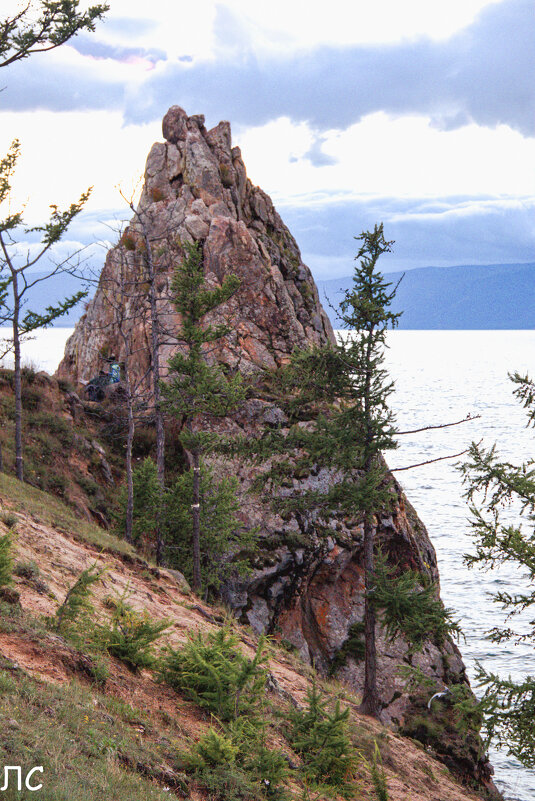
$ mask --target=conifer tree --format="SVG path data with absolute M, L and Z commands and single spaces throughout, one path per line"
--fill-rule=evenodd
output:
M 213 434 L 203 429 L 203 422 L 209 418 L 226 416 L 245 399 L 245 386 L 240 374 L 230 375 L 212 357 L 212 346 L 231 330 L 225 322 L 214 321 L 214 313 L 235 294 L 241 283 L 235 275 L 228 275 L 218 287 L 207 287 L 204 272 L 202 245 L 186 243 L 184 245 L 184 260 L 177 266 L 172 285 L 173 301 L 181 319 L 181 328 L 178 334 L 178 348 L 168 362 L 168 381 L 161 386 L 167 410 L 181 421 L 180 439 L 186 451 L 192 472 L 192 502 L 191 506 L 193 569 L 192 589 L 199 591 L 201 587 L 200 520 L 201 486 L 201 456 L 214 448 L 216 439 Z
M 374 547 L 375 515 L 391 507 L 393 496 L 387 477 L 387 470 L 381 452 L 396 447 L 393 417 L 386 400 L 394 389 L 383 366 L 383 352 L 387 328 L 396 326 L 399 315 L 388 310 L 396 292 L 377 270 L 377 263 L 381 255 L 390 251 L 392 242 L 386 242 L 381 224 L 355 238 L 362 243 L 357 254 L 352 289 L 347 291 L 340 305 L 339 314 L 343 327 L 350 330 L 344 341 L 295 353 L 289 366 L 283 373 L 277 388 L 282 400 L 288 397 L 287 409 L 302 416 L 304 408 L 311 408 L 314 425 L 305 427 L 294 425 L 287 434 L 276 430 L 265 435 L 257 446 L 257 457 L 260 461 L 274 454 L 291 454 L 291 458 L 276 459 L 269 472 L 274 488 L 289 474 L 310 470 L 317 466 L 329 468 L 333 479 L 328 486 L 320 489 L 297 491 L 277 500 L 278 507 L 303 512 L 313 508 L 324 520 L 338 512 L 363 518 L 365 583 L 365 680 L 362 708 L 365 713 L 376 716 L 380 713 L 376 678 L 375 609 L 371 598 L 374 586 Z
M 386 483 L 386 466 L 381 457 L 382 451 L 396 447 L 393 415 L 387 405 L 387 399 L 394 389 L 383 366 L 386 330 L 397 325 L 400 314 L 388 310 L 396 292 L 377 270 L 377 262 L 382 255 L 390 251 L 392 242 L 385 241 L 382 224 L 374 226 L 374 232 L 364 232 L 356 239 L 362 242 L 356 257 L 359 262 L 354 271 L 352 289 L 348 290 L 340 305 L 340 315 L 344 328 L 351 330 L 343 352 L 338 354 L 346 361 L 346 387 L 341 402 L 341 408 L 334 421 L 343 439 L 352 433 L 356 440 L 352 448 L 359 451 L 357 463 L 364 471 L 359 481 L 344 487 L 352 506 L 362 510 L 364 517 L 364 530 L 365 610 L 364 614 L 365 638 L 365 676 L 361 711 L 377 717 L 379 710 L 379 699 L 377 687 L 377 662 L 375 638 L 376 618 L 372 597 L 374 586 L 374 551 L 375 515 L 392 504 L 392 495 Z
M 21 317 L 26 293 L 33 287 L 65 269 L 68 259 L 52 267 L 39 277 L 32 276 L 32 269 L 62 238 L 73 219 L 82 209 L 90 195 L 90 189 L 65 211 L 60 211 L 56 205 L 51 205 L 50 219 L 45 225 L 23 230 L 23 212 L 12 212 L 10 208 L 0 222 L 0 322 L 12 325 L 13 335 L 7 352 L 14 351 L 15 431 L 16 478 L 23 480 L 21 377 L 20 349 L 21 341 L 35 330 L 45 327 L 67 312 L 85 296 L 86 292 L 79 292 L 48 308 L 41 314 L 28 311 Z M 94 31 L 96 22 L 102 18 L 110 6 L 102 4 L 91 6 L 86 11 L 79 11 L 79 0 L 28 0 L 20 9 L 0 20 L 0 68 L 7 67 L 36 53 L 50 51 L 66 43 L 81 31 Z M 8 152 L 0 162 L 0 205 L 10 198 L 11 179 L 20 151 L 20 142 L 15 138 Z M 26 258 L 20 255 L 17 239 L 22 230 L 27 234 L 38 233 L 42 241 L 32 256 L 27 248 Z
M 101 4 L 89 7 L 86 11 L 79 11 L 79 0 L 31 0 L 21 6 L 20 10 L 0 20 L 0 67 L 6 67 L 35 53 L 50 51 L 66 43 L 80 31 L 94 31 L 96 21 L 101 19 L 110 6 Z
M 488 448 L 479 443 L 472 443 L 468 459 L 462 467 L 472 514 L 471 523 L 476 545 L 476 553 L 465 557 L 469 566 L 478 566 L 486 570 L 497 569 L 504 564 L 513 565 L 525 581 L 526 589 L 513 593 L 500 590 L 492 597 L 507 612 L 510 622 L 520 613 L 533 610 L 535 605 L 535 460 L 531 458 L 518 465 L 500 458 L 496 444 Z M 484 704 L 487 711 L 486 726 L 489 737 L 528 767 L 535 768 L 535 675 L 528 675 L 520 680 L 499 676 L 478 665 L 478 680 L 486 689 Z M 509 376 L 515 385 L 514 394 L 527 410 L 528 426 L 535 427 L 535 382 L 527 376 L 516 373 Z M 512 621 L 506 628 L 495 627 L 489 634 L 491 640 L 498 643 L 511 641 L 535 644 L 535 620 L 530 620 L 523 626 L 513 627 Z
M 32 332 L 50 325 L 58 318 L 64 315 L 86 295 L 86 291 L 80 291 L 40 313 L 24 310 L 27 293 L 35 286 L 66 270 L 70 257 L 36 275 L 32 270 L 63 237 L 75 216 L 80 213 L 90 194 L 90 189 L 65 211 L 61 211 L 53 204 L 49 221 L 43 225 L 24 230 L 25 234 L 36 233 L 40 236 L 40 244 L 33 254 L 28 250 L 22 257 L 17 237 L 24 225 L 22 212 L 12 213 L 9 208 L 6 215 L 0 222 L 0 322 L 9 325 L 12 330 L 12 336 L 5 344 L 4 355 L 12 351 L 14 359 L 15 433 L 15 458 L 17 479 L 23 481 L 22 400 L 21 375 L 21 344 Z M 15 140 L 5 158 L 0 161 L 0 205 L 9 202 L 12 177 L 20 151 L 19 141 Z

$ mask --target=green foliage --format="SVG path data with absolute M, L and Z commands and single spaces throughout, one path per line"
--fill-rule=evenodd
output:
M 256 788 L 244 771 L 236 765 L 201 769 L 195 774 L 196 781 L 205 792 L 207 798 L 211 801 L 262 801 L 265 797 L 260 788 Z
M 184 345 L 185 353 L 178 349 L 169 360 L 169 380 L 162 384 L 162 393 L 166 400 L 168 409 L 173 415 L 189 421 L 205 415 L 224 416 L 237 407 L 245 399 L 245 389 L 240 372 L 229 376 L 219 364 L 208 363 L 202 346 L 216 342 L 230 331 L 229 326 L 223 323 L 212 324 L 204 318 L 234 296 L 240 285 L 240 280 L 234 275 L 226 276 L 221 285 L 215 288 L 207 288 L 205 281 L 202 250 L 199 244 L 192 245 L 184 242 L 185 257 L 177 267 L 172 283 L 173 301 L 183 324 L 178 338 Z M 203 433 L 187 426 L 179 436 L 187 450 L 198 449 L 202 452 L 211 442 Z
M 473 694 L 469 686 L 465 684 L 455 684 L 449 688 L 447 699 L 452 706 L 455 726 L 460 733 L 465 734 L 471 731 L 477 733 L 479 732 L 483 723 L 484 715 L 487 705 L 486 700 L 478 701 Z
M 152 622 L 146 613 L 141 614 L 132 608 L 125 600 L 124 594 L 116 605 L 112 616 L 110 628 L 103 633 L 108 653 L 123 662 L 131 671 L 136 672 L 142 669 L 148 669 L 154 667 L 155 661 L 152 646 L 162 635 L 165 630 L 169 628 L 169 621 Z
M 8 528 L 13 530 L 16 526 L 18 522 L 17 516 L 12 512 L 7 511 L 3 511 L 0 515 L 0 519 L 3 524 Z
M 372 780 L 377 801 L 389 801 L 388 789 L 386 781 L 386 777 L 382 763 L 381 755 L 376 740 L 374 743 L 374 751 L 371 763 L 367 763 Z
M 508 611 L 508 619 L 535 606 L 535 459 L 530 459 L 518 465 L 500 459 L 496 444 L 488 448 L 479 443 L 472 443 L 467 461 L 460 467 L 467 488 L 466 495 L 470 505 L 472 531 L 475 542 L 475 552 L 465 557 L 467 564 L 497 571 L 503 563 L 513 565 L 522 577 L 527 588 L 514 594 L 500 590 L 492 596 L 501 608 Z M 517 681 L 494 674 L 479 664 L 477 680 L 486 689 L 482 701 L 487 734 L 499 748 L 504 748 L 528 767 L 535 768 L 535 676 L 529 675 Z M 513 393 L 526 410 L 528 426 L 535 427 L 535 383 L 529 377 L 515 373 L 509 376 L 515 386 Z M 532 619 L 521 631 L 510 626 L 494 628 L 489 634 L 490 640 L 500 643 L 508 640 L 535 643 L 534 621 Z
M 133 530 L 132 535 L 134 544 L 138 545 L 147 539 L 152 540 L 156 535 L 157 522 L 162 518 L 162 492 L 159 484 L 156 465 L 152 459 L 147 456 L 133 471 L 134 506 L 133 515 Z M 117 523 L 119 531 L 124 534 L 126 527 L 127 488 L 123 486 L 119 500 L 119 512 Z
M 197 767 L 212 767 L 232 765 L 236 760 L 238 748 L 231 739 L 212 728 L 210 728 L 207 733 L 200 738 L 199 742 L 195 745 L 192 756 L 192 764 Z
M 218 590 L 221 582 L 231 574 L 244 575 L 250 572 L 250 558 L 255 549 L 257 531 L 246 530 L 239 516 L 240 506 L 237 497 L 238 480 L 233 476 L 223 476 L 218 482 L 212 467 L 201 463 L 200 482 L 200 541 L 202 588 L 206 591 L 214 592 Z M 191 505 L 193 501 L 193 471 L 187 471 L 178 476 L 174 484 L 165 495 L 165 538 L 168 551 L 168 564 L 179 569 L 191 583 L 193 577 L 192 532 Z
M 348 631 L 348 635 L 341 647 L 337 652 L 331 664 L 329 671 L 331 675 L 335 673 L 341 667 L 346 664 L 347 659 L 352 657 L 357 663 L 364 659 L 365 652 L 364 629 L 364 624 L 361 620 L 350 625 Z
M 163 657 L 160 669 L 160 678 L 174 688 L 183 692 L 197 704 L 215 714 L 220 720 L 227 721 L 244 714 L 250 714 L 257 709 L 264 692 L 266 673 L 264 665 L 267 659 L 265 641 L 262 637 L 252 661 L 242 654 L 238 647 L 238 638 L 231 630 L 223 628 L 217 631 L 203 636 L 201 633 L 191 635 L 183 646 L 175 650 L 168 647 Z
M 234 476 L 223 476 L 218 482 L 213 467 L 201 463 L 200 474 L 200 545 L 202 572 L 202 589 L 206 592 L 216 592 L 222 581 L 231 574 L 245 575 L 250 569 L 250 559 L 255 550 L 257 531 L 245 529 L 239 515 L 240 507 L 236 496 L 237 480 Z M 147 458 L 133 470 L 134 497 L 133 538 L 135 544 L 154 539 L 157 511 L 166 546 L 166 564 L 180 570 L 191 583 L 193 573 L 191 504 L 193 500 L 193 472 L 189 471 L 179 475 L 172 486 L 162 493 L 158 482 L 157 467 L 152 459 Z M 127 494 L 124 487 L 120 497 L 120 510 L 118 518 L 118 530 L 124 533 L 125 525 Z
M 95 563 L 89 567 L 83 570 L 74 584 L 68 591 L 64 600 L 56 612 L 53 622 L 55 630 L 62 633 L 77 624 L 84 623 L 92 612 L 91 597 L 91 587 L 100 580 L 105 572 L 105 568 L 99 568 Z
M 10 585 L 12 582 L 13 562 L 12 549 L 12 537 L 11 533 L 8 533 L 0 537 L 0 587 Z
M 451 611 L 445 608 L 437 593 L 437 588 L 421 574 L 411 570 L 406 570 L 398 574 L 396 568 L 388 564 L 384 555 L 378 553 L 375 560 L 374 583 L 372 601 L 375 609 L 382 612 L 381 622 L 388 637 L 392 640 L 402 634 L 413 650 L 420 650 L 426 640 L 432 639 L 437 645 L 441 645 L 446 637 L 453 634 L 460 636 L 461 631 L 458 623 L 453 620 Z
M 192 486 L 191 521 L 193 563 L 192 587 L 196 592 L 201 589 L 200 528 L 200 513 L 201 503 L 199 482 L 200 457 L 215 450 L 220 438 L 212 432 L 204 430 L 207 418 L 224 417 L 239 406 L 246 398 L 246 389 L 240 372 L 227 370 L 210 356 L 214 344 L 231 331 L 230 327 L 221 321 L 222 314 L 220 307 L 236 293 L 241 281 L 234 275 L 227 275 L 218 287 L 209 287 L 206 283 L 201 245 L 184 243 L 184 259 L 177 267 L 172 282 L 173 301 L 181 320 L 178 348 L 168 362 L 168 380 L 161 383 L 161 390 L 167 410 L 181 421 L 180 441 L 186 451 L 193 474 Z
M 97 20 L 101 19 L 104 13 L 109 9 L 109 5 L 95 5 L 82 12 L 78 10 L 80 0 L 40 0 L 37 8 L 28 5 L 17 13 L 0 21 L 1 34 L 0 39 L 0 67 L 5 67 L 34 53 L 48 51 L 64 44 L 81 31 L 93 31 Z
M 354 793 L 351 783 L 356 767 L 356 754 L 349 738 L 348 729 L 349 707 L 342 711 L 338 700 L 332 712 L 327 710 L 327 700 L 323 698 L 317 688 L 307 690 L 308 707 L 303 710 L 289 709 L 289 715 L 291 726 L 289 737 L 291 744 L 295 751 L 301 755 L 303 760 L 303 771 L 306 777 L 318 784 L 323 784 L 335 789 L 347 799 Z

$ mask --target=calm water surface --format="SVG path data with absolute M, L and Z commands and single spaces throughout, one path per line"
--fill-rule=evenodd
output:
M 448 429 L 401 437 L 399 450 L 387 454 L 390 467 L 399 467 L 462 451 L 473 440 L 491 444 L 496 441 L 501 455 L 515 462 L 534 457 L 535 433 L 525 428 L 525 415 L 513 396 L 507 373 L 517 370 L 535 376 L 535 331 L 396 331 L 390 333 L 386 364 L 397 386 L 390 403 L 396 412 L 399 431 L 461 419 L 469 413 L 482 415 L 480 419 Z M 488 598 L 489 592 L 519 590 L 520 574 L 511 567 L 499 571 L 483 572 L 477 569 L 468 570 L 463 563 L 463 554 L 473 549 L 469 531 L 467 507 L 462 495 L 463 487 L 453 460 L 398 473 L 397 477 L 427 528 L 437 552 L 443 601 L 457 613 L 466 636 L 466 643 L 461 642 L 461 649 L 472 678 L 476 659 L 493 671 L 518 678 L 527 674 L 535 675 L 535 655 L 533 646 L 489 643 L 484 632 L 503 622 L 503 612 Z M 504 753 L 491 752 L 496 782 L 509 801 L 535 801 L 535 772 L 524 769 Z
M 397 387 L 390 403 L 397 413 L 398 429 L 403 430 L 461 419 L 469 413 L 482 415 L 480 419 L 453 428 L 401 437 L 399 450 L 387 454 L 390 467 L 399 467 L 462 451 L 473 440 L 491 444 L 496 441 L 503 457 L 516 461 L 533 457 L 535 433 L 525 428 L 525 416 L 513 397 L 511 383 L 507 378 L 508 371 L 526 371 L 535 376 L 535 331 L 396 331 L 390 333 L 386 364 Z M 427 528 L 438 554 L 443 599 L 461 621 L 467 639 L 461 646 L 470 676 L 474 676 L 474 664 L 477 659 L 491 670 L 518 678 L 527 674 L 535 675 L 535 656 L 533 648 L 526 645 L 492 644 L 485 637 L 485 632 L 502 622 L 503 615 L 487 596 L 497 589 L 518 590 L 521 577 L 511 568 L 488 573 L 466 569 L 462 556 L 472 548 L 460 476 L 451 462 L 439 463 L 396 474 Z M 491 758 L 496 770 L 495 780 L 509 801 L 535 801 L 535 772 L 524 769 L 505 754 L 493 752 Z M 54 371 L 62 356 L 64 344 L 73 329 L 51 329 L 25 345 L 22 358 L 50 372 Z

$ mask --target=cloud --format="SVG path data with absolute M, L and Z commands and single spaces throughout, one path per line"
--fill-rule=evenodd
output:
M 392 115 L 419 114 L 429 116 L 436 127 L 447 131 L 470 123 L 492 127 L 504 123 L 529 136 L 534 134 L 535 89 L 532 78 L 535 71 L 535 21 L 530 0 L 506 0 L 485 7 L 471 25 L 444 41 L 425 39 L 385 45 L 322 46 L 303 50 L 257 56 L 243 19 L 224 8 L 215 15 L 215 49 L 210 59 L 187 61 L 180 57 L 160 64 L 151 72 L 120 72 L 121 65 L 130 52 L 155 63 L 163 54 L 157 49 L 130 48 L 98 41 L 97 35 L 77 40 L 78 52 L 88 54 L 66 68 L 60 57 L 50 54 L 14 65 L 5 75 L 7 88 L 0 98 L 2 109 L 124 109 L 126 121 L 135 124 L 160 118 L 170 105 L 178 102 L 190 113 L 204 112 L 211 124 L 225 118 L 244 126 L 258 125 L 281 116 L 289 116 L 294 122 L 307 121 L 320 133 L 333 129 L 344 129 L 371 113 L 383 110 Z M 95 62 L 89 57 L 108 58 L 106 71 L 91 69 Z M 132 20 L 133 26 L 146 21 Z
M 199 62 L 188 69 L 177 63 L 171 63 L 138 89 L 150 101 L 138 106 L 133 98 L 125 112 L 132 122 L 145 119 L 147 114 L 160 115 L 169 104 L 179 103 L 192 112 L 202 110 L 212 119 L 228 118 L 243 125 L 261 124 L 284 114 L 296 122 L 307 121 L 321 131 L 346 128 L 368 114 L 381 110 L 394 114 L 424 114 L 430 116 L 435 126 L 444 130 L 460 127 L 469 121 L 492 127 L 504 122 L 527 136 L 534 133 L 533 109 L 535 98 L 532 76 L 535 70 L 535 21 L 530 0 L 508 0 L 483 10 L 474 24 L 444 42 L 425 40 L 385 46 L 322 47 L 285 57 L 258 58 L 251 50 L 241 49 L 239 58 Z M 229 27 L 229 13 L 225 16 L 225 32 Z
M 128 47 L 99 41 L 94 37 L 87 35 L 78 35 L 72 42 L 72 48 L 77 52 L 84 56 L 88 56 L 95 59 L 108 59 L 124 63 L 129 63 L 136 59 L 144 60 L 151 63 L 156 64 L 157 62 L 166 60 L 166 53 L 162 50 L 152 49 L 148 49 L 141 47 Z
M 318 279 L 350 275 L 357 247 L 354 238 L 364 230 L 370 230 L 376 222 L 384 221 L 386 238 L 395 240 L 393 252 L 382 257 L 382 267 L 385 271 L 447 265 L 531 262 L 535 260 L 535 227 L 534 223 L 535 201 L 501 201 L 494 198 L 445 197 L 438 202 L 427 199 L 355 198 L 340 197 L 299 207 L 279 205 L 278 210 L 299 244 L 305 261 Z
M 339 160 L 338 159 L 323 152 L 323 145 L 325 141 L 325 137 L 317 137 L 310 148 L 302 157 L 306 159 L 315 167 L 331 166 L 337 164 Z

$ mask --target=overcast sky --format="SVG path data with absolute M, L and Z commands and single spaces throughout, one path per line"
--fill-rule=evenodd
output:
M 117 187 L 129 194 L 140 176 L 150 145 L 161 138 L 161 120 L 169 105 L 180 104 L 189 114 L 204 113 L 208 126 L 230 119 L 234 143 L 241 146 L 250 179 L 271 195 L 317 278 L 351 274 L 355 235 L 383 220 L 387 238 L 396 240 L 394 251 L 382 264 L 388 270 L 425 266 L 535 261 L 534 173 L 535 159 L 535 15 L 532 0 L 331 0 L 272 0 L 268 2 L 195 0 L 109 0 L 111 9 L 94 34 L 84 34 L 52 53 L 37 55 L 0 71 L 0 150 L 4 153 L 13 137 L 19 137 L 24 148 L 15 180 L 17 200 L 26 202 L 29 222 L 41 220 L 49 203 L 69 204 L 90 184 L 95 188 L 86 212 L 71 230 L 68 246 L 112 236 L 105 224 L 125 215 Z M 2 0 L 1 15 L 20 4 L 14 0 Z

